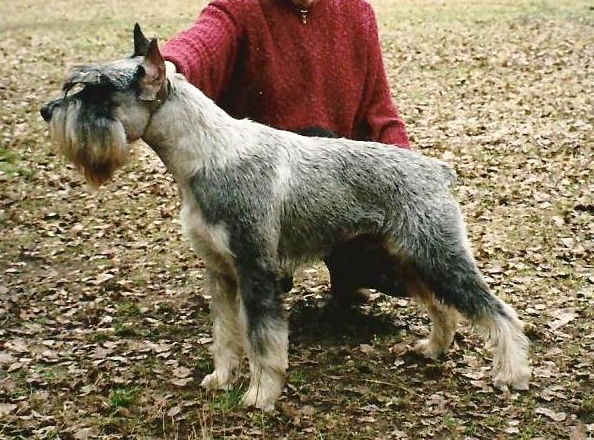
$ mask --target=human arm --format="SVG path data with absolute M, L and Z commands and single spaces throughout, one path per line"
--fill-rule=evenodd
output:
M 375 15 L 370 7 L 369 14 L 365 14 L 366 22 L 367 36 L 366 40 L 369 53 L 368 63 L 369 69 L 368 82 L 365 89 L 365 96 L 359 130 L 366 137 L 372 140 L 405 148 L 410 148 L 410 143 L 405 125 L 391 96 L 390 90 L 384 65 Z
M 232 72 L 241 38 L 241 2 L 234 0 L 215 0 L 204 8 L 195 22 L 191 27 L 181 32 L 165 43 L 161 49 L 168 72 L 176 71 L 182 74 L 194 85 L 212 99 L 217 100 L 222 94 Z

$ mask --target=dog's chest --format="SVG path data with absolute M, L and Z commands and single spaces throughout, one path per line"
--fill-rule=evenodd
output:
M 206 220 L 198 204 L 191 200 L 182 202 L 181 217 L 182 230 L 184 234 L 189 241 L 192 248 L 198 255 L 204 259 L 206 264 L 212 267 L 214 265 L 218 266 L 228 263 L 232 257 L 232 253 L 229 246 L 229 234 L 226 228 L 223 224 L 215 224 Z

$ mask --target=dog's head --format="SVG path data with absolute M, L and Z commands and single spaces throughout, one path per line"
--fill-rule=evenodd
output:
M 103 64 L 79 66 L 70 72 L 63 85 L 63 96 L 46 104 L 40 111 L 43 118 L 49 125 L 51 139 L 57 145 L 59 152 L 76 165 L 84 174 L 88 183 L 94 186 L 98 186 L 111 177 L 116 169 L 125 164 L 129 156 L 129 143 L 141 138 L 150 120 L 152 114 L 167 97 L 167 86 L 164 61 L 160 53 L 155 39 L 149 41 L 143 34 L 137 23 L 134 30 L 134 52 L 131 57 Z

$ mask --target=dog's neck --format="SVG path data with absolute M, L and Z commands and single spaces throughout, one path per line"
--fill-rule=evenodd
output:
M 180 185 L 191 177 L 197 169 L 206 166 L 215 169 L 224 166 L 241 154 L 243 142 L 241 143 L 242 133 L 252 125 L 231 117 L 200 91 L 189 83 L 179 74 L 168 76 L 168 85 L 163 102 L 155 106 L 142 138 L 157 154 Z

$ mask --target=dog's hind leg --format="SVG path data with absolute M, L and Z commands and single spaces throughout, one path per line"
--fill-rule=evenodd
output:
M 423 288 L 413 292 L 413 296 L 426 310 L 432 322 L 432 326 L 430 334 L 428 338 L 420 340 L 414 345 L 414 350 L 426 357 L 432 359 L 436 359 L 441 356 L 448 347 L 452 344 L 455 334 L 458 321 L 458 312 L 454 309 L 440 302 L 436 299 L 434 294 L 423 286 Z
M 471 253 L 461 215 L 456 205 L 443 210 L 441 214 L 425 217 L 421 226 L 417 225 L 413 234 L 399 235 L 403 241 L 401 249 L 412 266 L 435 296 L 436 300 L 446 306 L 453 307 L 468 319 L 474 328 L 493 349 L 493 378 L 496 386 L 503 388 L 509 385 L 515 389 L 527 389 L 530 373 L 527 359 L 529 342 L 522 330 L 522 325 L 513 308 L 491 293 L 481 274 Z
M 438 300 L 433 292 L 423 280 L 419 273 L 407 259 L 399 255 L 392 254 L 391 263 L 384 266 L 389 268 L 385 273 L 397 279 L 398 290 L 388 292 L 393 296 L 402 296 L 404 292 L 410 296 L 426 310 L 431 320 L 431 331 L 428 338 L 418 341 L 414 347 L 415 351 L 430 359 L 438 359 L 452 343 L 458 322 L 459 314 L 453 307 L 449 306 Z
M 285 374 L 288 367 L 288 323 L 282 312 L 282 304 L 281 299 L 282 289 L 277 277 L 277 273 L 271 265 L 257 258 L 245 262 L 237 261 L 237 268 L 241 297 L 241 315 L 245 323 L 247 341 L 246 345 L 250 368 L 250 383 L 247 391 L 243 397 L 242 403 L 247 406 L 254 406 L 265 410 L 271 409 L 282 390 Z
M 240 312 L 237 283 L 232 277 L 208 270 L 206 274 L 209 291 L 211 295 L 211 311 L 213 322 L 213 345 L 214 371 L 203 379 L 201 385 L 208 389 L 229 389 L 236 377 L 236 373 L 243 355 L 244 337 L 244 332 L 241 327 Z

